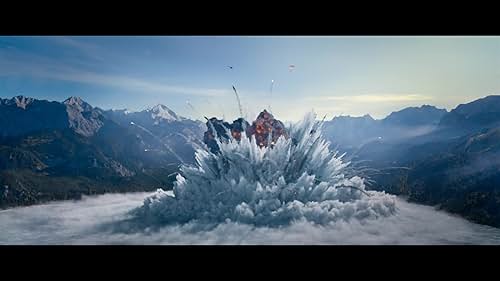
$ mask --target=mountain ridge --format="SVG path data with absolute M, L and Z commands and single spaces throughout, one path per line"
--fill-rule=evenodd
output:
M 8 190 L 7 195 L 0 198 L 0 208 L 9 206 L 28 205 L 58 199 L 75 199 L 84 194 L 111 192 L 148 191 L 161 187 L 165 189 L 171 188 L 173 180 L 172 173 L 177 171 L 178 164 L 194 162 L 194 149 L 189 140 L 202 133 L 203 129 L 199 123 L 180 117 L 165 106 L 152 107 L 152 112 L 146 112 L 145 127 L 131 125 L 129 119 L 124 124 L 110 117 L 110 112 L 91 105 L 78 97 L 69 97 L 61 102 L 42 100 L 21 96 L 17 96 L 10 99 L 0 99 L 0 189 Z M 191 134 L 190 138 L 180 137 L 179 134 Z M 140 124 L 140 120 L 131 119 Z M 128 118 L 135 118 L 132 113 Z

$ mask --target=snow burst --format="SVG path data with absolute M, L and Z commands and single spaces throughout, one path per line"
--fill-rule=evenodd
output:
M 227 141 L 217 141 L 221 152 L 213 153 L 205 149 L 197 149 L 195 166 L 183 165 L 174 185 L 173 194 L 162 190 L 145 199 L 142 206 L 132 211 L 133 216 L 142 222 L 153 225 L 180 224 L 191 222 L 211 223 L 232 222 L 274 227 L 290 224 L 295 221 L 305 221 L 322 225 L 354 219 L 360 221 L 391 215 L 396 212 L 395 197 L 384 193 L 365 190 L 365 180 L 349 171 L 349 163 L 341 161 L 343 156 L 329 150 L 329 144 L 321 135 L 321 123 L 315 121 L 317 116 L 313 113 L 308 113 L 301 122 L 287 127 L 288 138 L 280 137 L 272 147 L 259 147 L 254 136 L 248 138 L 242 133 L 241 141 L 231 138 Z

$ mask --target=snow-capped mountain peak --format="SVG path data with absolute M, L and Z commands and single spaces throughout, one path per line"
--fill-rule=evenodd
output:
M 174 111 L 170 110 L 167 106 L 160 104 L 146 110 L 147 112 L 151 113 L 151 118 L 157 121 L 163 120 L 168 121 L 180 121 L 182 118 L 177 115 Z

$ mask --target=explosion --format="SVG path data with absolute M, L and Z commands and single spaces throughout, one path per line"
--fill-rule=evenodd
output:
M 396 212 L 395 197 L 381 192 L 365 190 L 365 180 L 358 176 L 347 176 L 348 166 L 337 153 L 329 151 L 329 143 L 325 141 L 321 133 L 321 122 L 316 122 L 316 115 L 310 112 L 302 121 L 287 128 L 268 112 L 264 110 L 251 125 L 241 117 L 231 124 L 215 118 L 207 119 L 207 131 L 204 137 L 207 148 L 199 148 L 196 152 L 196 165 L 182 165 L 174 183 L 173 194 L 160 190 L 145 200 L 142 206 L 134 210 L 132 214 L 143 222 L 157 225 L 164 224 L 195 222 L 218 223 L 232 221 L 256 225 L 275 226 L 285 225 L 301 220 L 319 224 L 327 224 L 342 220 L 356 219 L 361 221 L 391 215 Z
M 233 139 L 240 141 L 242 132 L 244 132 L 249 137 L 254 136 L 259 147 L 267 147 L 270 141 L 272 147 L 281 136 L 287 137 L 285 126 L 282 122 L 274 118 L 275 117 L 264 109 L 253 122 L 251 126 L 247 121 L 242 118 L 234 120 L 232 124 L 225 122 L 214 117 L 210 119 L 207 118 L 207 130 L 204 134 L 204 141 L 211 151 L 216 153 L 220 150 L 215 139 L 218 138 L 222 141 L 227 141 L 230 134 Z

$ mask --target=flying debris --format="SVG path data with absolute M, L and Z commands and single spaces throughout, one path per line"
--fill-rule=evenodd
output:
M 324 122 L 325 120 L 327 115 L 325 114 L 322 120 L 318 123 L 316 124 L 318 125 L 314 126 L 310 132 L 311 135 L 316 133 L 316 132 L 320 125 L 321 126 Z
M 193 109 L 191 110 L 196 111 L 194 107 L 190 102 L 191 101 L 187 100 L 186 103 L 190 109 Z
M 234 86 L 234 84 L 232 87 L 237 99 L 239 109 L 240 113 L 240 117 L 243 117 L 243 112 L 240 99 L 236 89 Z

